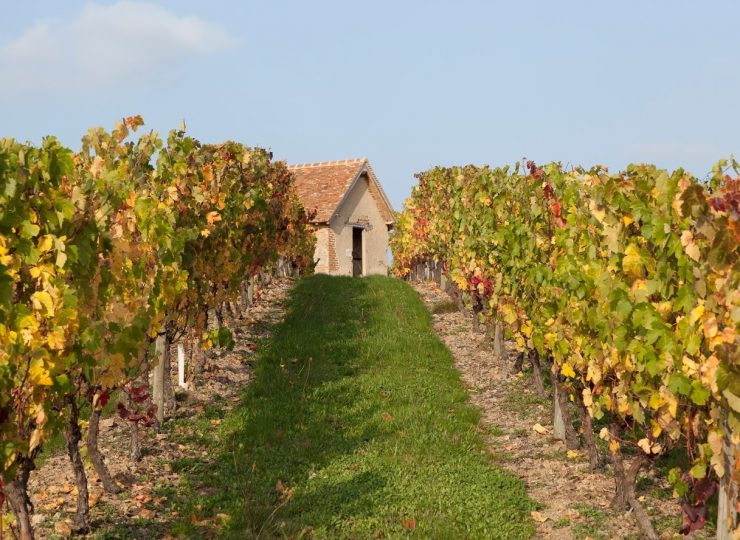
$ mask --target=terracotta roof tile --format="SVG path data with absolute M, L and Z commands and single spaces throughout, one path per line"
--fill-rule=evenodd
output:
M 343 200 L 347 192 L 357 177 L 364 169 L 376 185 L 384 200 L 386 208 L 380 208 L 389 223 L 393 222 L 392 209 L 375 175 L 366 158 L 359 158 L 336 161 L 289 165 L 288 169 L 292 172 L 295 179 L 296 190 L 305 208 L 309 211 L 316 211 L 314 222 L 320 223 L 329 221 Z

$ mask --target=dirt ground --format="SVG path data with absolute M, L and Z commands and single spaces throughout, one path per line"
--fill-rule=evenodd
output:
M 143 459 L 133 462 L 129 456 L 129 429 L 126 422 L 114 415 L 101 420 L 100 445 L 113 478 L 124 488 L 124 492 L 117 495 L 105 495 L 92 466 L 88 463 L 86 469 L 90 485 L 91 517 L 94 530 L 91 536 L 129 537 L 125 532 L 105 534 L 107 529 L 117 527 L 137 518 L 141 521 L 165 521 L 172 516 L 157 497 L 155 493 L 178 485 L 179 477 L 168 464 L 174 460 L 191 457 L 208 462 L 209 454 L 195 444 L 172 441 L 167 434 L 155 434 L 152 429 L 140 428 Z M 244 318 L 231 324 L 236 344 L 233 350 L 220 353 L 206 367 L 186 392 L 182 392 L 174 418 L 187 418 L 202 414 L 216 402 L 225 409 L 232 409 L 239 400 L 238 393 L 250 380 L 257 343 L 268 335 L 272 325 L 282 320 L 285 313 L 284 302 L 293 284 L 292 279 L 282 278 L 274 281 L 259 292 L 254 304 L 247 309 Z M 60 448 L 48 457 L 44 457 L 40 468 L 31 474 L 30 489 L 36 511 L 33 521 L 37 538 L 56 538 L 70 536 L 76 496 L 72 471 L 66 454 Z
M 513 371 L 515 353 L 510 344 L 506 343 L 507 359 L 501 360 L 494 359 L 491 340 L 481 332 L 473 332 L 472 315 L 453 309 L 448 295 L 435 282 L 415 282 L 413 285 L 433 314 L 433 327 L 454 356 L 454 362 L 469 390 L 471 403 L 480 409 L 482 417 L 482 429 L 490 446 L 493 459 L 524 480 L 531 497 L 541 504 L 541 509 L 532 515 L 538 525 L 537 537 L 545 539 L 635 539 L 641 537 L 631 513 L 617 513 L 609 507 L 614 490 L 614 480 L 608 469 L 602 473 L 591 473 L 586 453 L 569 453 L 562 442 L 552 437 L 551 401 L 539 398 L 530 383 L 528 374 Z M 638 482 L 638 494 L 662 538 L 673 538 L 680 524 L 680 509 L 667 482 L 658 479 L 653 472 L 647 471 Z M 541 433 L 532 428 L 537 424 L 546 429 Z

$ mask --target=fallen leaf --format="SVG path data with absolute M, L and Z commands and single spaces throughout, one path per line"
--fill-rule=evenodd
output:
M 70 537 L 72 534 L 72 529 L 70 524 L 64 521 L 57 521 L 54 526 L 54 531 L 59 535 L 65 537 Z
M 210 525 L 210 521 L 207 519 L 199 520 L 194 516 L 192 516 L 190 521 L 192 525 L 199 526 L 206 526 Z
M 538 522 L 542 523 L 548 520 L 548 518 L 537 511 L 531 511 L 530 514 L 533 519 Z
M 578 451 L 572 450 L 568 450 L 566 453 L 567 457 L 573 459 L 575 459 L 581 456 L 581 455 Z
M 153 519 L 156 515 L 155 511 L 151 510 L 147 508 L 141 508 L 138 513 L 139 517 L 146 519 Z
M 96 505 L 98 503 L 102 496 L 104 492 L 103 490 L 91 490 L 89 497 L 89 503 L 91 507 Z
M 147 493 L 142 493 L 133 497 L 134 503 L 135 501 L 137 505 L 142 506 L 147 503 L 151 501 L 151 496 Z
M 543 435 L 547 435 L 550 433 L 548 429 L 538 423 L 537 423 L 532 426 L 533 430 L 539 434 Z
M 415 520 L 414 518 L 410 518 L 403 521 L 403 526 L 413 530 L 414 528 L 415 530 Z

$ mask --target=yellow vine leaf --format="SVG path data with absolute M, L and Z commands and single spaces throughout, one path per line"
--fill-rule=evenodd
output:
M 710 389 L 714 394 L 719 393 L 719 389 L 717 383 L 717 372 L 720 362 L 718 357 L 713 354 L 703 362 L 700 371 L 700 380 L 704 386 Z
M 37 248 L 41 253 L 45 253 L 51 249 L 53 245 L 53 237 L 50 235 L 43 235 L 39 240 L 37 244 Z
M 649 455 L 654 454 L 659 454 L 662 450 L 662 445 L 658 443 L 651 443 L 649 439 L 645 438 L 639 440 L 637 444 L 643 451 L 645 453 Z
M 698 368 L 698 364 L 688 356 L 684 356 L 682 359 L 682 370 L 686 375 L 690 377 L 694 376 L 697 372 Z
M 51 296 L 48 292 L 44 291 L 36 291 L 31 297 L 32 303 L 35 310 L 40 311 L 49 316 L 53 315 L 54 311 L 54 307 L 53 300 Z
M 658 410 L 665 402 L 662 396 L 657 392 L 653 392 L 650 396 L 648 402 L 648 406 L 654 410 Z
M 533 327 L 531 322 L 528 321 L 522 325 L 521 332 L 528 338 L 532 336 Z
M 593 398 L 592 393 L 590 388 L 584 388 L 582 392 L 583 402 L 586 407 L 591 407 L 593 404 Z
M 47 344 L 51 350 L 62 350 L 65 345 L 65 337 L 63 333 L 59 331 L 53 331 L 48 334 L 47 339 Z
M 574 378 L 575 376 L 575 372 L 573 368 L 570 364 L 566 362 L 562 365 L 561 369 L 561 373 L 565 376 L 570 378 Z
M 639 249 L 636 244 L 632 243 L 625 249 L 625 254 L 622 263 L 622 268 L 625 273 L 634 277 L 642 278 L 643 274 L 643 266 L 642 257 Z
M 21 336 L 25 344 L 30 343 L 33 338 L 33 334 L 39 329 L 39 323 L 33 315 L 25 315 L 19 322 L 19 327 Z
M 93 177 L 96 178 L 100 175 L 104 167 L 104 159 L 100 156 L 96 156 L 93 161 L 92 165 L 90 167 L 90 171 Z
M 601 366 L 595 361 L 593 360 L 588 363 L 587 374 L 586 378 L 595 384 L 597 384 L 601 381 L 602 377 L 602 373 Z
M 29 451 L 32 451 L 40 445 L 42 441 L 43 429 L 35 428 L 32 433 L 29 442 Z
M 699 320 L 704 313 L 705 309 L 703 303 L 702 303 L 697 306 L 690 312 L 689 319 L 689 323 L 693 325 Z
M 718 325 L 716 317 L 714 313 L 705 313 L 703 317 L 703 325 L 704 335 L 708 340 L 716 336 L 718 332 Z
M 621 227 L 620 225 L 612 226 L 605 223 L 603 225 L 603 233 L 605 240 L 605 244 L 609 252 L 617 252 L 619 248 L 619 235 Z
M 604 209 L 598 205 L 592 200 L 589 203 L 589 208 L 593 216 L 601 223 L 603 223 L 606 213 Z
M 707 441 L 712 451 L 712 456 L 710 462 L 718 477 L 722 478 L 725 473 L 725 467 L 723 458 L 723 442 L 722 434 L 715 430 L 711 430 L 707 436 Z
M 676 418 L 678 404 L 678 400 L 673 394 L 666 390 L 662 396 L 668 406 L 668 412 L 672 418 Z
M 219 210 L 223 210 L 225 208 L 226 204 L 226 197 L 227 197 L 225 193 L 219 193 L 216 205 Z
M 50 376 L 49 370 L 46 368 L 45 363 L 42 359 L 35 359 L 30 365 L 28 374 L 30 380 L 34 385 L 41 386 L 51 386 L 53 382 Z
M 57 252 L 57 255 L 55 263 L 57 267 L 62 268 L 63 268 L 66 262 L 67 258 L 67 256 L 65 252 L 61 250 Z
M 698 246 L 695 242 L 692 232 L 686 229 L 681 236 L 681 242 L 687 255 L 695 261 L 699 261 L 700 257 L 700 251 Z
M 638 441 L 638 447 L 640 447 L 643 451 L 645 453 L 649 455 L 651 454 L 651 447 L 650 442 L 647 438 L 643 438 Z

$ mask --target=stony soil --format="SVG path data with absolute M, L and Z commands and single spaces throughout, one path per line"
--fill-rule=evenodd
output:
M 513 371 L 515 355 L 510 343 L 506 344 L 507 358 L 503 360 L 494 359 L 491 340 L 482 333 L 473 331 L 472 315 L 455 310 L 448 295 L 434 282 L 414 282 L 414 286 L 432 313 L 434 329 L 454 356 L 454 362 L 469 390 L 471 403 L 480 409 L 482 426 L 494 460 L 523 479 L 531 497 L 541 504 L 541 509 L 533 515 L 538 524 L 538 539 L 592 539 L 640 538 L 636 523 L 630 513 L 621 513 L 610 509 L 614 488 L 614 480 L 609 470 L 599 473 L 590 473 L 587 455 L 568 453 L 563 443 L 547 434 L 538 433 L 532 426 L 539 424 L 552 434 L 551 402 L 538 397 L 526 373 Z M 653 471 L 648 471 L 638 482 L 638 493 L 662 538 L 673 538 L 679 526 L 680 509 L 668 484 L 658 479 Z
M 169 510 L 164 497 L 156 496 L 170 488 L 175 489 L 179 482 L 179 475 L 171 470 L 170 462 L 187 457 L 207 462 L 211 456 L 196 444 L 165 433 L 157 434 L 150 429 L 140 428 L 143 459 L 133 462 L 129 456 L 129 427 L 115 415 L 101 421 L 100 445 L 114 479 L 124 488 L 123 494 L 106 495 L 92 467 L 88 462 L 87 471 L 90 486 L 91 514 L 94 530 L 92 536 L 119 537 L 144 537 L 142 532 L 121 530 L 121 524 L 149 522 L 149 526 L 138 530 L 158 531 L 157 522 L 163 524 L 177 513 Z M 202 374 L 196 377 L 187 392 L 180 391 L 174 418 L 188 418 L 204 414 L 209 407 L 233 408 L 239 400 L 238 394 L 250 380 L 257 342 L 268 336 L 272 325 L 282 320 L 284 313 L 284 302 L 294 282 L 286 277 L 274 281 L 259 292 L 254 304 L 247 309 L 244 318 L 228 323 L 234 332 L 236 347 L 231 351 L 220 353 L 208 362 Z M 40 468 L 31 475 L 30 488 L 36 512 L 33 519 L 38 538 L 69 537 L 76 496 L 72 471 L 65 453 L 60 447 L 50 457 L 45 457 Z

